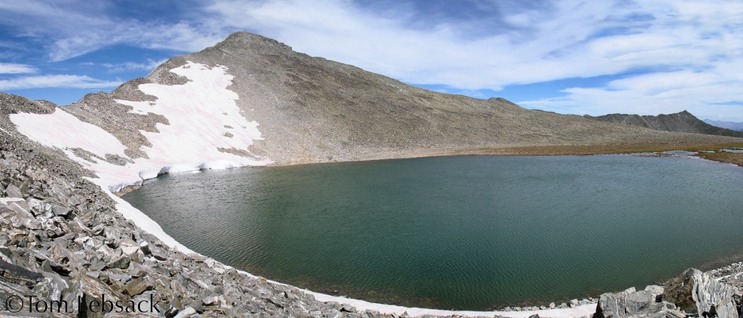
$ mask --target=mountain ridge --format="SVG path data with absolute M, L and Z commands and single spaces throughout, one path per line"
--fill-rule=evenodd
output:
M 265 139 L 256 141 L 251 147 L 251 153 L 270 158 L 276 164 L 287 164 L 381 159 L 464 152 L 468 149 L 530 147 L 535 146 L 629 144 L 647 143 L 652 144 L 731 142 L 735 140 L 712 140 L 708 137 L 668 135 L 621 125 L 598 124 L 575 115 L 561 115 L 525 109 L 504 99 L 483 100 L 462 96 L 427 91 L 378 74 L 367 72 L 357 67 L 295 52 L 288 46 L 277 41 L 249 33 L 234 33 L 222 42 L 196 53 L 176 57 L 166 62 L 146 77 L 125 83 L 110 94 L 89 95 L 65 109 L 81 118 L 101 122 L 96 124 L 123 140 L 132 156 L 142 156 L 140 149 L 148 144 L 138 131 L 150 131 L 165 119 L 155 117 L 136 120 L 137 126 L 121 123 L 115 118 L 130 117 L 129 108 L 116 100 L 153 101 L 153 97 L 141 92 L 137 87 L 150 84 L 181 85 L 188 80 L 174 74 L 170 70 L 184 65 L 189 61 L 214 67 L 223 65 L 234 78 L 229 89 L 239 95 L 236 102 L 243 116 L 257 122 Z
M 715 126 L 732 130 L 737 131 L 743 132 L 743 122 L 737 122 L 725 121 L 715 120 L 705 119 L 704 122 L 709 124 Z
M 600 121 L 625 124 L 653 129 L 663 131 L 682 132 L 737 137 L 743 137 L 743 132 L 740 132 L 711 125 L 699 119 L 688 111 L 685 110 L 677 113 L 667 114 L 661 114 L 656 116 L 650 115 L 621 114 L 617 113 L 593 117 L 586 114 L 584 117 Z

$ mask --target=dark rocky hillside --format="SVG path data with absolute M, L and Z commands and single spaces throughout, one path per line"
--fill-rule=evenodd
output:
M 738 137 L 743 137 L 743 132 L 736 131 L 711 125 L 699 119 L 687 111 L 671 114 L 663 114 L 655 116 L 643 115 L 611 114 L 594 117 L 586 115 L 585 117 L 606 122 L 619 123 L 664 131 L 692 133 Z

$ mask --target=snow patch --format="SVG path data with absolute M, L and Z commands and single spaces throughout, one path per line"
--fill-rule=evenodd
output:
M 16 125 L 19 132 L 45 146 L 67 150 L 74 148 L 82 148 L 102 158 L 108 153 L 125 157 L 124 151 L 125 147 L 118 139 L 100 127 L 81 121 L 76 117 L 60 109 L 56 109 L 50 114 L 41 114 L 19 113 L 10 115 L 11 121 Z M 82 159 L 72 154 L 72 157 Z
M 305 291 L 314 296 L 319 301 L 331 301 L 349 305 L 361 310 L 373 310 L 388 314 L 402 315 L 404 312 L 413 317 L 426 315 L 441 316 L 469 316 L 473 317 L 492 316 L 494 315 L 503 317 L 524 318 L 537 314 L 541 317 L 549 318 L 591 317 L 595 312 L 596 304 L 579 305 L 573 308 L 560 308 L 530 311 L 466 311 L 442 310 L 425 308 L 407 307 L 392 305 L 372 303 L 360 300 L 346 298 L 322 294 L 309 291 Z
M 126 148 L 116 137 L 101 128 L 83 121 L 59 108 L 50 114 L 39 114 L 21 113 L 11 115 L 11 121 L 16 125 L 19 132 L 43 145 L 60 149 L 70 158 L 95 172 L 104 187 L 113 193 L 128 185 L 139 185 L 144 181 L 165 173 L 189 172 L 210 169 L 223 169 L 249 165 L 265 165 L 272 162 L 267 158 L 246 157 L 224 152 L 218 149 L 238 149 L 248 151 L 254 141 L 262 139 L 257 122 L 248 120 L 242 116 L 236 102 L 238 95 L 229 89 L 233 78 L 222 65 L 215 67 L 189 62 L 185 65 L 170 71 L 176 74 L 187 77 L 189 81 L 183 85 L 142 84 L 138 88 L 144 93 L 157 97 L 156 101 L 137 102 L 121 100 L 115 100 L 121 104 L 133 107 L 132 112 L 142 114 L 152 113 L 164 116 L 170 124 L 157 124 L 158 132 L 141 131 L 152 146 L 141 148 L 150 159 L 138 158 L 133 162 L 122 166 L 99 160 L 88 161 L 74 154 L 73 149 L 78 148 L 85 150 L 100 158 L 106 158 L 107 154 L 128 158 L 124 152 Z M 231 129 L 232 138 L 224 136 L 225 126 L 240 127 Z
M 116 100 L 122 104 L 132 106 L 135 113 L 144 114 L 150 113 L 164 115 L 170 125 L 157 124 L 158 132 L 142 132 L 152 146 L 141 148 L 150 159 L 138 158 L 122 166 L 110 163 L 100 159 L 90 161 L 76 155 L 74 149 L 82 149 L 100 158 L 112 155 L 130 159 L 125 153 L 126 146 L 112 134 L 97 126 L 84 122 L 61 108 L 57 108 L 50 114 L 19 113 L 10 115 L 10 120 L 16 125 L 19 132 L 42 145 L 63 151 L 65 155 L 95 173 L 97 178 L 87 178 L 101 187 L 116 203 L 117 210 L 143 230 L 155 235 L 165 243 L 183 252 L 194 253 L 164 232 L 158 224 L 140 211 L 113 194 L 128 185 L 141 185 L 144 181 L 165 173 L 189 172 L 210 169 L 224 169 L 250 165 L 265 165 L 272 162 L 267 158 L 245 157 L 219 151 L 220 148 L 248 150 L 255 140 L 261 140 L 261 134 L 256 121 L 249 121 L 242 116 L 235 102 L 239 95 L 226 88 L 231 85 L 233 77 L 227 74 L 225 67 L 213 67 L 190 62 L 170 71 L 190 79 L 186 84 L 172 86 L 156 84 L 144 84 L 139 87 L 144 93 L 158 97 L 156 102 L 136 102 Z M 242 129 L 232 129 L 233 139 L 223 136 L 224 124 Z

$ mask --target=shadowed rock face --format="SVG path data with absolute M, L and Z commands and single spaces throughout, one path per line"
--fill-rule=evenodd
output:
M 704 142 L 729 142 L 733 140 L 694 135 L 660 134 L 654 131 L 626 125 L 609 124 L 584 118 L 525 109 L 506 100 L 497 98 L 481 100 L 458 95 L 436 93 L 413 87 L 392 79 L 365 71 L 356 67 L 298 53 L 282 43 L 249 33 L 235 33 L 221 43 L 197 53 L 174 58 L 163 64 L 145 78 L 126 83 L 110 94 L 89 95 L 66 109 L 80 118 L 102 127 L 124 142 L 131 157 L 144 157 L 139 148 L 148 144 L 140 132 L 154 130 L 154 125 L 165 120 L 156 116 L 126 113 L 130 107 L 115 103 L 114 99 L 146 101 L 155 98 L 138 91 L 138 85 L 148 83 L 179 85 L 187 80 L 169 71 L 190 61 L 213 66 L 226 66 L 229 74 L 234 77 L 229 88 L 239 96 L 237 104 L 246 120 L 256 121 L 264 139 L 251 146 L 250 153 L 269 158 L 277 164 L 362 160 L 419 156 L 433 154 L 450 154 L 462 149 L 557 145 L 606 145 L 655 143 L 670 144 L 693 141 Z
M 587 115 L 583 117 L 607 122 L 618 123 L 665 131 L 677 132 L 696 133 L 714 135 L 739 137 L 743 137 L 743 132 L 713 126 L 697 118 L 686 110 L 679 113 L 669 114 L 663 114 L 656 116 L 649 116 L 618 114 L 612 114 L 595 117 Z

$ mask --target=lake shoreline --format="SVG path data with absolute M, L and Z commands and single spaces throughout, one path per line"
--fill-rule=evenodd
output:
M 531 305 L 527 303 L 520 306 L 524 308 L 516 308 L 516 306 L 507 306 L 503 305 L 497 307 L 496 312 L 504 313 L 513 312 L 548 313 L 543 310 L 550 310 L 549 304 L 545 304 Z M 382 309 L 388 306 L 398 307 L 412 309 L 419 309 L 414 307 L 409 307 L 371 303 L 363 304 L 367 302 L 359 300 L 366 309 L 383 311 Z M 516 153 L 500 154 L 493 154 L 493 151 L 490 151 L 486 154 L 474 152 L 464 154 L 467 155 L 510 156 L 523 156 L 524 151 Z M 730 262 L 714 262 L 715 265 L 703 266 L 704 269 L 709 270 L 722 268 L 736 262 L 739 258 L 735 258 L 735 260 Z M 329 301 L 340 301 L 337 299 L 348 301 L 347 298 L 325 294 L 320 294 L 314 293 L 316 297 L 320 297 Z M 581 302 L 580 306 L 584 306 L 590 304 L 595 306 L 597 299 L 589 298 L 585 300 L 589 303 Z M 553 152 L 543 151 L 535 156 L 549 156 L 556 155 Z M 606 153 L 571 153 L 570 155 L 603 155 Z M 647 155 L 656 156 L 668 156 L 668 153 L 659 152 L 655 152 Z M 431 157 L 458 156 L 464 155 L 462 154 L 454 154 L 452 155 L 435 155 Z M 456 311 L 446 311 L 447 313 L 460 314 L 460 312 L 470 312 L 466 311 L 454 310 Z M 629 155 L 642 155 L 640 151 L 628 153 Z M 390 158 L 388 159 L 379 159 L 382 160 L 411 159 L 413 158 Z M 270 165 L 274 167 L 285 166 L 293 166 L 299 164 L 293 164 L 289 165 Z M 609 153 L 606 155 L 612 155 L 627 154 L 627 153 Z M 481 314 L 491 312 L 489 310 L 484 312 L 477 312 Z M 570 302 L 561 299 L 560 302 Z M 558 309 L 567 309 L 565 308 L 555 308 Z M 434 311 L 439 309 L 430 309 Z M 599 295 L 591 295 L 597 297 Z M 742 255 L 740 259 L 743 259 Z
M 537 313 L 542 317 L 588 317 L 598 307 L 592 304 L 566 309 L 510 312 L 504 311 L 446 311 L 379 304 L 315 293 L 255 277 L 190 251 L 162 231 L 159 225 L 112 193 L 110 185 L 119 180 L 105 180 L 95 177 L 95 173 L 62 153 L 25 139 L 9 125 L 0 136 L 5 177 L 6 197 L 0 201 L 1 213 L 14 215 L 3 220 L 10 220 L 12 226 L 5 233 L 11 238 L 0 237 L 1 259 L 28 270 L 20 275 L 32 275 L 27 272 L 42 273 L 51 278 L 38 283 L 42 290 L 48 290 L 50 294 L 39 294 L 39 299 L 58 300 L 59 295 L 83 295 L 97 299 L 105 293 L 106 299 L 125 300 L 144 295 L 154 295 L 167 300 L 161 309 L 169 313 L 240 314 L 261 312 L 271 315 L 338 315 L 384 317 L 406 313 L 410 315 L 447 315 L 527 317 Z M 137 179 L 136 174 L 121 175 L 133 185 L 141 185 L 143 180 Z M 95 247 L 104 246 L 105 253 L 94 255 Z M 172 281 L 174 275 L 180 278 L 173 282 L 175 289 L 162 283 Z M 204 164 L 193 167 L 210 167 L 215 167 Z M 28 289 L 23 285 L 18 285 L 19 290 Z

